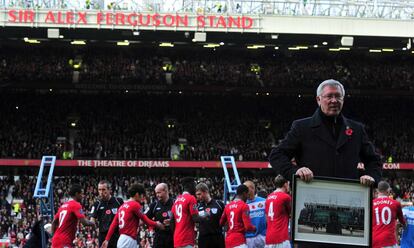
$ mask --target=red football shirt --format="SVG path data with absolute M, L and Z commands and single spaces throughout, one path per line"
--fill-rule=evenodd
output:
M 255 227 L 251 223 L 249 215 L 249 206 L 244 202 L 240 200 L 236 200 L 229 203 L 225 208 L 222 216 L 220 220 L 220 225 L 228 224 L 228 228 L 226 237 L 225 242 L 226 248 L 230 248 L 238 246 L 246 243 L 245 232 L 250 231 L 254 231 Z
M 75 236 L 77 229 L 78 224 L 78 220 L 86 217 L 82 212 L 82 207 L 80 203 L 74 200 L 70 200 L 63 204 L 58 210 L 58 211 L 54 217 L 55 220 L 58 220 L 58 227 L 55 232 L 53 236 L 52 243 L 52 248 L 60 248 L 66 246 L 72 247 Z
M 288 230 L 289 220 L 291 209 L 291 198 L 289 194 L 282 192 L 272 192 L 267 198 L 265 204 L 265 213 L 266 215 L 267 227 L 266 244 L 268 245 L 281 243 L 289 239 L 289 234 Z
M 134 200 L 129 200 L 124 203 L 120 206 L 114 219 L 111 224 L 110 228 L 105 239 L 109 241 L 111 237 L 115 231 L 118 226 L 119 230 L 119 235 L 123 234 L 129 236 L 135 240 L 137 238 L 137 234 L 139 226 L 139 219 L 143 220 L 146 225 L 154 227 L 157 223 L 149 219 L 146 215 L 141 212 L 142 208 L 140 204 Z
M 373 248 L 378 248 L 386 246 L 391 246 L 397 244 L 396 235 L 396 222 L 397 218 L 404 226 L 405 220 L 403 217 L 402 209 L 400 203 L 397 201 L 387 197 L 381 196 L 373 200 L 372 218 L 373 226 Z
M 172 211 L 174 218 L 175 222 L 174 239 L 174 247 L 179 247 L 189 245 L 195 245 L 195 240 L 196 234 L 194 228 L 194 223 L 192 219 L 192 215 L 198 214 L 197 207 L 197 202 L 194 196 L 186 192 L 182 193 L 184 194 L 178 196 L 174 203 L 172 207 Z

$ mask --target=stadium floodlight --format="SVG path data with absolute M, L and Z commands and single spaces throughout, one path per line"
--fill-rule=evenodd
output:
M 219 45 L 221 44 L 210 43 L 202 46 L 205 48 L 213 48 L 221 46 Z
M 341 51 L 348 51 L 351 49 L 348 47 L 339 47 L 338 49 Z
M 353 46 L 354 38 L 355 37 L 347 36 L 343 36 L 341 39 L 341 45 L 344 46 Z
M 298 46 L 294 47 L 289 47 L 288 50 L 304 50 L 308 49 L 308 46 Z
M 278 39 L 278 34 L 271 34 L 271 39 Z
M 277 50 L 280 48 L 277 46 L 275 46 L 274 49 Z
M 265 46 L 263 45 L 251 45 L 246 47 L 248 48 L 246 49 L 254 49 L 265 48 Z
M 160 43 L 159 46 L 162 47 L 174 47 L 174 44 L 173 43 L 163 42 L 164 43 Z
M 73 45 L 86 45 L 86 42 L 83 40 L 75 40 L 70 43 Z
M 384 48 L 381 50 L 384 52 L 394 52 L 394 49 Z
M 321 45 L 326 45 L 324 46 L 328 45 L 328 42 L 325 41 L 321 43 L 323 44 Z
M 318 45 L 316 44 L 312 46 L 315 48 L 318 48 Z
M 128 40 L 123 40 L 125 41 L 118 41 L 117 44 L 119 46 L 129 46 L 129 44 L 130 44 Z
M 338 48 L 329 48 L 329 51 L 333 52 L 337 52 L 342 51 Z
M 381 53 L 382 51 L 383 50 L 374 49 L 370 49 L 369 52 L 372 53 Z
M 28 37 L 24 37 L 24 41 L 27 43 L 34 44 L 38 44 L 41 42 L 39 40 L 33 39 L 29 39 Z

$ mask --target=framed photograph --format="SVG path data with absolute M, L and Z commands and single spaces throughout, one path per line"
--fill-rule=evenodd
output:
M 293 185 L 292 226 L 292 240 L 296 243 L 331 244 L 338 244 L 342 246 L 352 246 L 371 247 L 371 230 L 372 188 L 360 184 L 358 180 L 319 177 L 315 177 L 310 183 L 303 182 L 300 178 L 294 177 Z

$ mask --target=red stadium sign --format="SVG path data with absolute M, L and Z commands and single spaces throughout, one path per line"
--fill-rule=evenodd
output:
M 222 168 L 221 162 L 217 161 L 152 161 L 130 160 L 56 160 L 56 167 L 91 167 L 95 168 L 102 167 L 110 167 L 133 168 Z M 40 166 L 41 160 L 21 159 L 0 159 L 0 166 Z M 270 168 L 269 162 L 237 162 L 237 167 L 242 169 L 244 168 L 257 169 L 261 169 Z
M 140 27 L 186 27 L 195 26 L 199 28 L 253 29 L 254 25 L 254 18 L 246 16 L 234 16 L 198 15 L 194 16 L 185 14 L 144 13 L 113 11 L 65 11 L 51 10 L 40 14 L 35 10 L 19 9 L 12 9 L 7 11 L 7 23 L 29 23 L 54 24 L 82 26 L 91 25 L 106 25 Z
M 213 168 L 222 168 L 221 161 L 178 161 L 156 160 L 104 160 L 56 160 L 56 166 L 61 167 L 91 167 L 95 168 L 104 167 L 139 168 Z M 0 166 L 40 166 L 41 160 L 25 159 L 0 159 Z M 250 161 L 239 161 L 235 163 L 239 169 L 261 169 L 272 168 L 268 162 Z M 414 170 L 414 163 L 383 163 L 383 169 L 388 170 Z M 363 164 L 359 164 L 357 168 L 361 169 L 363 168 Z

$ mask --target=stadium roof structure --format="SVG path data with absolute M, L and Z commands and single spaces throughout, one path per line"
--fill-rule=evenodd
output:
M 57 44 L 70 46 L 72 41 L 77 40 L 85 41 L 89 45 L 106 46 L 116 46 L 117 42 L 128 41 L 128 45 L 132 47 L 139 47 L 158 46 L 162 43 L 171 43 L 177 48 L 183 47 L 202 48 L 215 48 L 220 47 L 224 49 L 242 49 L 253 48 L 269 50 L 288 51 L 303 50 L 319 52 L 337 52 L 356 51 L 367 52 L 373 49 L 405 53 L 410 53 L 412 39 L 403 37 L 350 36 L 353 40 L 352 45 L 348 46 L 341 43 L 343 35 L 303 34 L 276 34 L 254 33 L 242 33 L 206 32 L 206 41 L 194 41 L 195 32 L 189 31 L 168 31 L 158 30 L 154 31 L 148 30 L 139 30 L 141 31 L 127 30 L 87 29 L 68 29 L 62 28 L 58 29 L 60 38 L 48 38 L 48 28 L 6 27 L 0 29 L 0 44 L 7 44 L 24 45 L 27 39 L 37 40 L 44 44 Z

